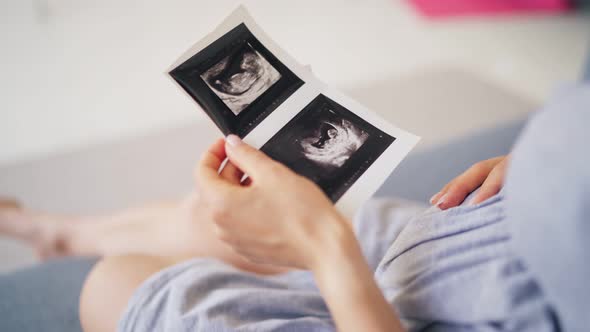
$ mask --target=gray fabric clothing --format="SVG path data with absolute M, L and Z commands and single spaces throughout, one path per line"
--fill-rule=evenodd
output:
M 538 285 L 511 248 L 511 238 L 505 216 L 503 195 L 499 194 L 475 206 L 463 206 L 442 212 L 436 208 L 432 208 L 410 222 L 398 236 L 385 255 L 375 274 L 386 298 L 393 306 L 409 331 L 560 331 L 552 310 L 548 305 Z
M 307 271 L 296 271 L 276 276 L 261 276 L 241 271 L 218 261 L 210 259 L 194 259 L 159 272 L 146 281 L 136 291 L 129 302 L 128 307 L 119 324 L 119 331 L 333 331 L 334 326 L 327 308 L 315 284 L 311 273 Z M 412 217 L 424 210 L 425 206 L 401 200 L 374 200 L 364 208 L 360 215 L 366 214 L 368 218 L 355 218 L 355 232 L 360 239 L 363 252 L 371 268 L 375 269 L 387 248 L 403 227 Z
M 590 327 L 590 187 L 590 134 L 588 130 L 590 123 L 590 83 L 565 90 L 529 122 L 515 148 L 506 183 L 507 207 L 515 248 L 537 278 L 548 299 L 554 306 L 566 331 L 588 331 Z
M 505 222 L 502 196 L 499 195 L 475 207 L 462 207 L 442 212 L 436 208 L 425 209 L 388 199 L 370 201 L 354 221 L 356 234 L 371 268 L 375 269 L 375 277 L 387 299 L 397 311 L 409 331 L 558 331 L 555 319 L 539 288 L 521 263 L 513 254 L 509 244 L 510 239 Z M 327 308 L 309 272 L 299 271 L 271 277 L 264 277 L 242 272 L 217 261 L 197 259 L 167 269 L 153 276 L 136 291 L 119 325 L 119 331 L 334 331 L 334 325 Z

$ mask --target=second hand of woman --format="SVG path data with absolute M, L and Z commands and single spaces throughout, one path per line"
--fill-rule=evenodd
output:
M 470 193 L 479 188 L 479 192 L 467 203 L 471 205 L 479 204 L 498 193 L 502 188 L 507 167 L 509 160 L 509 155 L 484 160 L 474 164 L 463 173 L 452 180 L 430 199 L 430 203 L 437 206 L 441 209 L 445 210 L 460 205 Z

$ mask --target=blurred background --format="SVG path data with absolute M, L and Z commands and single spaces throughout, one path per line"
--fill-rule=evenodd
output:
M 238 4 L 244 3 L 263 29 L 302 64 L 310 64 L 318 78 L 342 90 L 401 127 L 423 137 L 421 148 L 525 116 L 547 100 L 559 87 L 579 78 L 590 48 L 590 20 L 582 1 L 568 4 L 564 1 L 483 1 L 321 0 L 277 1 L 267 0 L 165 1 L 141 0 L 0 0 L 0 195 L 14 196 L 28 206 L 70 213 L 95 213 L 180 193 L 190 186 L 190 170 L 201 149 L 218 134 L 204 114 L 165 77 L 164 70 L 191 45 L 217 26 Z M 32 252 L 14 242 L 0 239 L 0 271 L 33 262 Z
M 108 0 L 1 0 L 0 5 L 0 95 L 1 120 L 0 125 L 0 163 L 28 160 L 61 151 L 205 119 L 203 115 L 162 75 L 167 66 L 191 45 L 211 30 L 241 2 L 228 0 L 207 1 L 185 0 L 156 1 Z M 423 16 L 406 1 L 387 0 L 257 1 L 242 1 L 262 27 L 284 48 L 303 64 L 311 64 L 315 73 L 328 83 L 344 90 L 352 90 L 384 80 L 401 80 L 441 70 L 455 70 L 494 85 L 530 102 L 539 103 L 547 99 L 557 85 L 576 79 L 585 58 L 590 40 L 590 20 L 580 14 L 568 13 L 555 15 L 551 13 L 455 17 L 431 20 Z M 406 118 L 413 110 L 395 108 L 391 105 L 372 105 L 377 111 L 396 113 L 403 119 L 390 118 L 401 125 L 407 122 L 418 129 L 423 129 Z M 453 112 L 432 107 L 428 112 Z M 494 114 L 487 114 L 488 121 L 493 121 Z M 438 126 L 453 125 L 436 121 Z M 370 105 L 372 100 L 359 100 Z

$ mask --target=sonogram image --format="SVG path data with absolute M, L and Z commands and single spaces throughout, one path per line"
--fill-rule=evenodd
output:
M 335 203 L 389 146 L 395 139 L 372 125 L 347 109 L 324 95 L 320 94 L 265 144 L 261 149 L 272 158 L 284 164 L 293 170 L 315 182 Z
M 205 82 L 236 116 L 241 112 L 252 102 L 266 91 L 281 78 L 281 74 L 258 52 L 254 49 L 250 43 L 246 43 L 232 54 L 225 57 L 200 76 Z
M 243 138 L 302 86 L 304 82 L 273 54 L 249 29 L 244 23 L 241 23 L 170 71 L 169 75 L 190 95 L 216 124 L 224 135 L 235 134 Z
M 333 122 L 323 122 L 318 124 L 316 129 L 312 135 L 301 140 L 301 147 L 303 156 L 323 167 L 340 167 L 349 159 L 351 155 L 361 147 L 368 137 L 368 133 L 358 128 L 351 122 L 345 119 L 339 119 Z M 329 112 L 334 112 L 330 109 Z

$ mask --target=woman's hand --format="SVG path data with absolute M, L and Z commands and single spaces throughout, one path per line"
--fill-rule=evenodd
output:
M 386 301 L 373 278 L 373 274 L 366 262 L 349 223 L 337 212 L 332 203 L 316 185 L 269 158 L 263 153 L 240 141 L 238 137 L 231 135 L 225 141 L 219 140 L 205 153 L 196 170 L 196 177 L 202 205 L 209 211 L 217 228 L 219 237 L 241 255 L 256 263 L 267 263 L 311 270 L 339 331 L 404 331 L 395 313 Z M 218 173 L 220 167 L 227 155 L 230 162 Z M 248 182 L 241 181 L 244 171 L 248 176 Z
M 503 185 L 509 155 L 498 157 L 482 161 L 475 164 L 466 171 L 451 181 L 439 192 L 430 199 L 430 203 L 437 206 L 443 210 L 457 206 L 462 203 L 469 194 L 479 187 L 479 192 L 473 197 L 469 203 L 471 205 L 477 204 L 485 200 L 498 193 Z
M 304 269 L 314 269 L 320 256 L 326 256 L 355 239 L 349 223 L 337 212 L 332 203 L 315 184 L 268 157 L 262 152 L 244 143 L 236 136 L 231 135 L 224 141 L 220 139 L 204 154 L 196 170 L 197 189 L 202 202 L 215 224 L 219 238 L 230 246 L 239 254 L 256 263 L 266 263 Z M 218 171 L 227 155 L 229 161 L 220 173 Z M 247 181 L 241 182 L 244 172 L 248 175 Z

